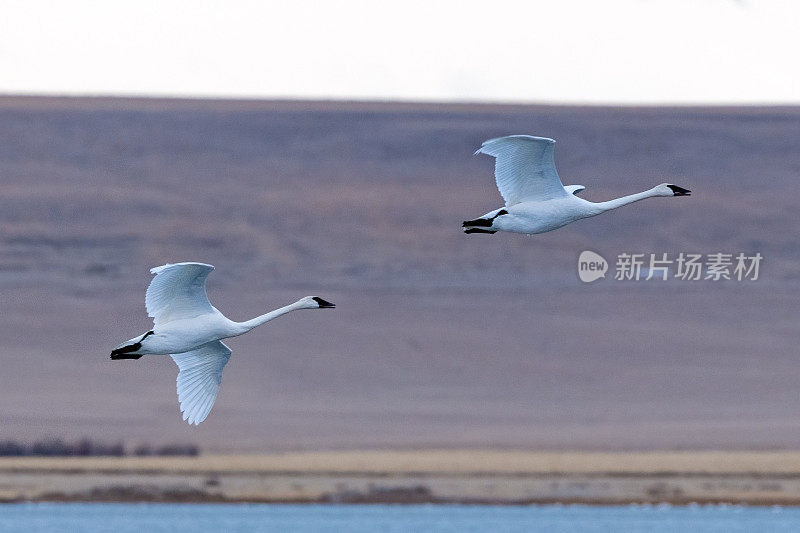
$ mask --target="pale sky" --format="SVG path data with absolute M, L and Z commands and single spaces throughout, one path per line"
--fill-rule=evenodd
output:
M 541 102 L 546 103 L 800 103 L 800 2 L 789 0 L 574 0 L 526 1 L 496 0 L 479 2 L 447 0 L 362 1 L 134 0 L 0 0 L 0 94 L 150 95 L 154 96 Z

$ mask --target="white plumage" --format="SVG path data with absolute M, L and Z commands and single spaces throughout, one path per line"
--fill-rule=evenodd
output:
M 214 267 L 204 263 L 186 262 L 164 265 L 150 270 L 155 275 L 146 292 L 145 303 L 148 314 L 154 321 L 154 329 L 123 343 L 112 351 L 111 359 L 138 359 L 144 355 L 170 355 L 178 366 L 177 389 L 183 419 L 196 425 L 205 420 L 214 404 L 222 380 L 222 372 L 232 352 L 220 339 L 238 336 L 264 323 L 294 310 L 305 309 L 334 308 L 334 304 L 317 297 L 308 296 L 294 303 L 245 322 L 236 322 L 227 318 L 210 304 L 204 282 Z
M 689 196 L 691 191 L 672 184 L 664 183 L 646 191 L 605 202 L 593 203 L 576 196 L 586 188 L 581 185 L 563 186 L 555 167 L 554 156 L 555 140 L 547 138 L 524 135 L 512 135 L 485 141 L 476 152 L 495 157 L 495 178 L 497 186 L 505 202 L 505 208 L 496 209 L 474 220 L 462 222 L 465 233 L 492 233 L 504 231 L 532 234 L 541 233 L 553 230 L 580 219 L 590 217 L 645 198 L 663 196 Z
M 177 379 L 177 391 L 183 418 L 191 424 L 198 424 L 206 419 L 216 398 L 222 380 L 222 372 L 230 357 L 231 351 L 222 341 L 212 341 L 193 350 L 171 356 L 180 369 Z
M 485 141 L 475 154 L 483 153 L 495 157 L 495 177 L 497 186 L 507 205 L 508 206 L 527 201 L 543 201 L 567 196 L 556 170 L 554 160 L 554 140 L 547 138 L 522 135 L 512 135 Z
M 213 266 L 200 263 L 179 263 L 159 266 L 151 269 L 150 273 L 155 275 L 146 292 L 145 303 L 148 316 L 154 319 L 154 324 L 164 323 L 178 319 L 192 318 L 205 313 L 212 313 L 217 310 L 210 304 L 205 287 L 205 281 L 208 275 L 214 270 Z

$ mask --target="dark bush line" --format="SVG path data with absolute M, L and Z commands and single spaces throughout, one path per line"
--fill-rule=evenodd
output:
M 133 451 L 133 455 L 138 456 L 198 456 L 200 451 L 198 446 L 190 444 L 173 444 L 157 447 L 152 447 L 148 445 L 142 445 L 138 447 Z
M 129 454 L 123 443 L 107 443 L 84 439 L 71 443 L 58 439 L 48 439 L 27 443 L 22 443 L 12 440 L 0 441 L 0 456 L 112 456 L 116 457 L 133 456 L 199 456 L 199 447 L 192 444 L 175 444 L 159 446 L 141 445 L 137 447 Z

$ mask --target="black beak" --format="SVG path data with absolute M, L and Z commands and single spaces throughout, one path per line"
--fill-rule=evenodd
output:
M 332 303 L 322 299 L 322 298 L 317 297 L 313 297 L 313 300 L 317 302 L 320 308 L 336 308 L 335 304 Z
M 668 185 L 668 189 L 669 187 L 673 192 L 674 196 L 689 196 L 691 195 L 691 191 L 687 189 L 680 187 L 676 185 Z

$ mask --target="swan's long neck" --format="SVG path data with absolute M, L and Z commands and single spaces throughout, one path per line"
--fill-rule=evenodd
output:
M 649 189 L 649 190 L 625 196 L 605 202 L 601 202 L 593 203 L 594 206 L 602 211 L 607 211 L 641 200 L 652 197 L 659 196 L 659 193 L 654 189 Z
M 299 301 L 265 314 L 261 315 L 250 320 L 238 323 L 246 332 L 269 321 L 295 310 L 304 308 L 301 302 Z

